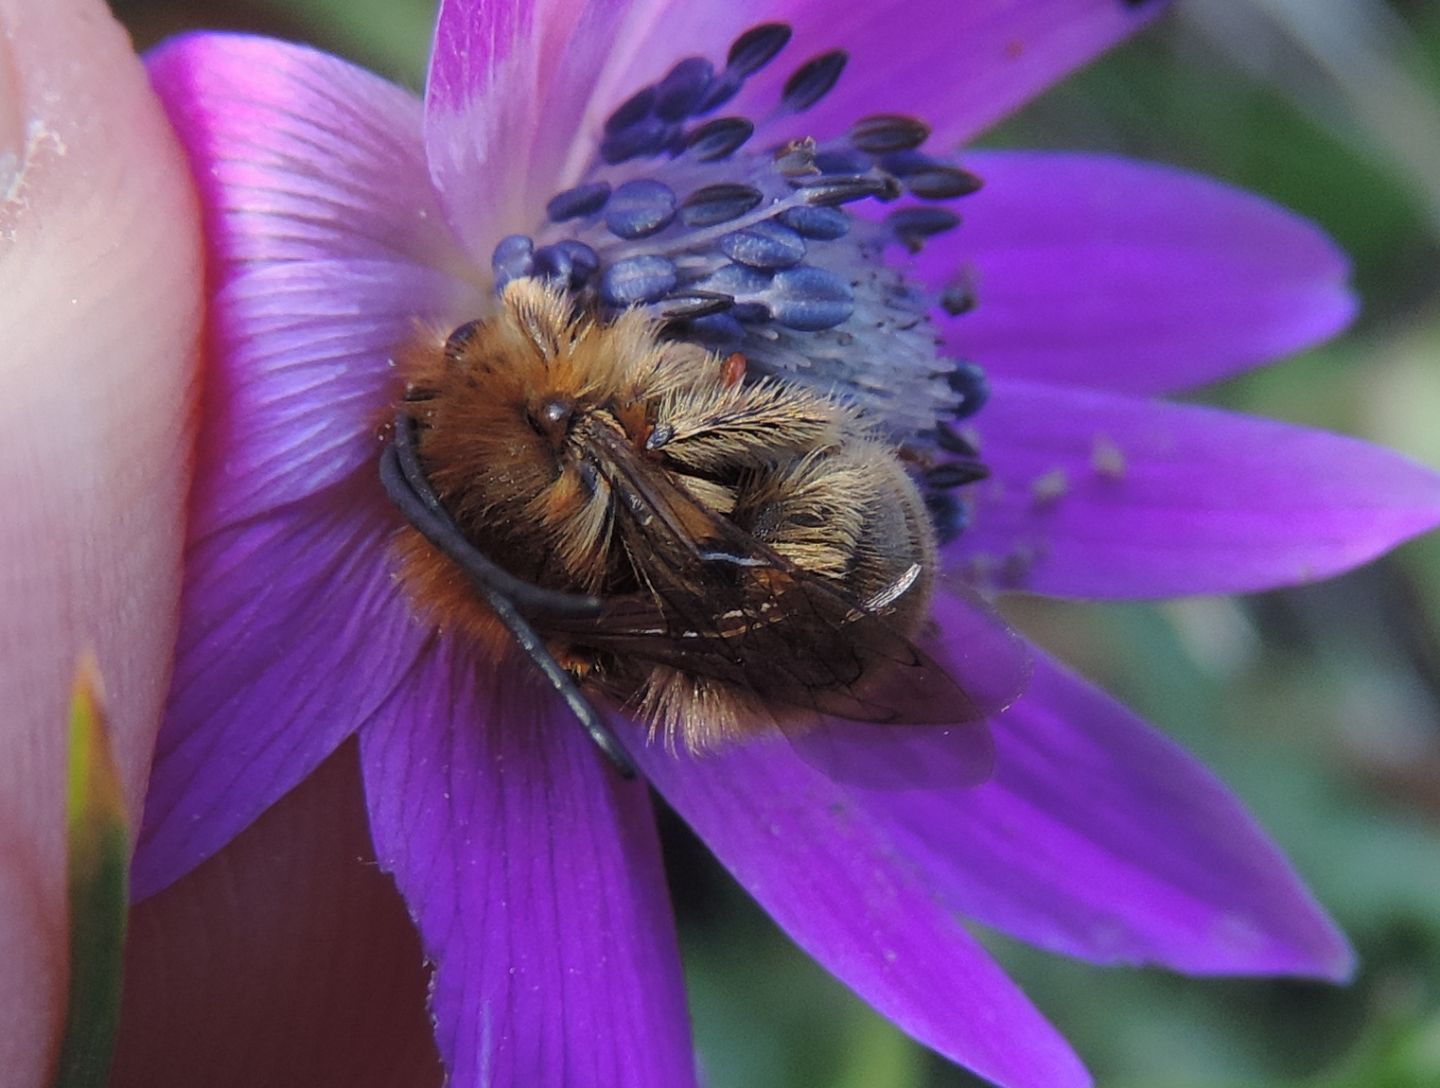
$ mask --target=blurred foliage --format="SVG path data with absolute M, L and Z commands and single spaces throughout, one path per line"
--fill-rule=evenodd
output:
M 1440 537 L 1428 539 L 1360 572 L 1327 584 L 1250 599 L 1098 607 L 1024 601 L 1013 610 L 1017 623 L 1194 749 L 1253 807 L 1354 941 L 1363 969 L 1347 989 L 1280 981 L 1191 980 L 1153 971 L 1101 970 L 994 940 L 995 951 L 1088 1060 L 1100 1084 L 1113 1088 L 1433 1088 L 1440 1080 Z M 1351 333 L 1324 348 L 1201 394 L 1225 406 L 1363 435 L 1440 466 L 1440 169 L 1440 139 L 1375 123 L 1390 110 L 1440 123 L 1440 7 L 1431 0 L 1187 0 L 1155 30 L 1066 83 L 986 138 L 992 144 L 1112 150 L 1186 166 L 1267 194 L 1322 223 L 1352 255 L 1364 313 Z M 710 1087 L 948 1088 L 979 1083 L 907 1041 L 787 942 L 674 819 L 665 824 L 700 1048 Z M 420 88 L 432 14 L 428 0 L 114 0 L 142 47 L 185 28 L 223 25 L 310 41 Z M 1343 17 L 1364 33 L 1331 34 L 1329 47 L 1314 44 Z

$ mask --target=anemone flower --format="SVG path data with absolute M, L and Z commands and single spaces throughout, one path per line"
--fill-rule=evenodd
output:
M 1040 1088 L 1087 1083 L 1079 1059 L 965 929 L 962 918 L 1094 963 L 1158 964 L 1189 973 L 1347 976 L 1349 948 L 1266 837 L 1214 777 L 1120 706 L 1036 650 L 1022 698 L 993 719 L 993 769 L 976 774 L 978 728 L 836 731 L 851 756 L 833 769 L 782 739 L 733 744 L 703 755 L 667 750 L 629 722 L 615 724 L 643 779 L 623 780 L 528 669 L 428 620 L 392 546 L 404 524 L 376 478 L 408 345 L 496 315 L 505 283 L 537 277 L 570 292 L 603 322 L 639 309 L 676 342 L 743 354 L 752 371 L 841 396 L 905 453 L 934 521 L 944 568 L 980 589 L 1100 599 L 1244 591 L 1324 577 L 1364 561 L 1440 520 L 1440 477 L 1352 439 L 1156 400 L 1325 338 L 1352 316 L 1344 258 L 1311 226 L 1255 197 L 1164 167 L 1080 154 L 957 151 L 978 130 L 1150 19 L 1158 5 L 1104 0 L 670 3 L 665 0 L 446 0 L 441 6 L 424 101 L 336 58 L 273 40 L 205 34 L 175 40 L 151 56 L 151 76 L 190 155 L 208 221 L 211 339 L 175 673 L 132 879 L 143 898 L 216 853 L 356 733 L 375 855 L 403 894 L 434 970 L 430 999 L 438 1046 L 453 1085 L 687 1085 L 697 1077 L 647 784 L 675 809 L 794 940 L 908 1034 L 995 1083 Z M 974 612 L 941 594 L 935 607 L 936 645 L 973 675 Z

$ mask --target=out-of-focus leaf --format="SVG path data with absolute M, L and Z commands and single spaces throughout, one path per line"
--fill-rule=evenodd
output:
M 129 834 L 121 787 L 110 746 L 97 667 L 87 658 L 78 668 L 72 694 L 66 800 L 70 971 L 68 1005 L 54 1088 L 100 1088 L 107 1081 L 119 1011 L 123 947 L 128 899 Z

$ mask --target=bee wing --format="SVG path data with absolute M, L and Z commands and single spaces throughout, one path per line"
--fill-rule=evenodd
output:
M 597 616 L 560 618 L 549 628 L 579 637 L 596 648 L 708 677 L 754 692 L 762 700 L 856 721 L 877 723 L 952 724 L 979 720 L 1009 705 L 1023 688 L 1024 646 L 989 610 L 967 619 L 966 637 L 982 632 L 989 646 L 967 649 L 962 660 L 949 655 L 949 633 L 939 659 L 896 630 L 880 612 L 855 599 L 829 581 L 800 568 L 690 496 L 659 467 L 645 462 L 620 440 L 600 440 L 601 467 L 631 517 L 626 521 L 638 539 L 629 546 L 646 554 L 647 590 L 604 600 Z M 978 675 L 963 685 L 955 679 L 972 661 L 1006 662 L 997 681 Z

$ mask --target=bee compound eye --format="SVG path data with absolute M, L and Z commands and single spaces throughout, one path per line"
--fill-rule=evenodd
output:
M 446 339 L 444 351 L 447 358 L 453 361 L 459 361 L 467 349 L 476 338 L 481 328 L 481 322 L 477 320 L 471 320 L 455 328 Z

